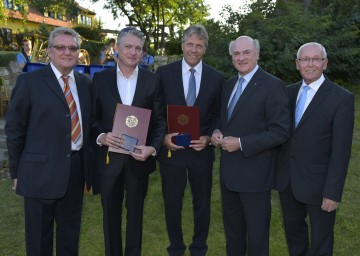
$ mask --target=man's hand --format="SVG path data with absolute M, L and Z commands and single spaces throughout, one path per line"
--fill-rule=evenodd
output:
M 224 137 L 220 145 L 222 149 L 223 150 L 229 152 L 234 152 L 240 149 L 240 145 L 239 138 L 230 136 L 226 137 Z
M 323 199 L 323 203 L 322 201 L 321 209 L 328 212 L 331 212 L 337 209 L 339 203 L 330 199 L 324 198 Z
M 17 179 L 13 179 L 13 183 L 12 190 L 15 191 L 16 191 L 17 185 Z
M 135 146 L 135 148 L 141 150 L 141 153 L 138 153 L 130 152 L 131 156 L 136 160 L 140 161 L 144 161 L 150 156 L 156 152 L 155 148 L 151 146 L 139 145 L 141 146 Z
M 223 139 L 223 135 L 221 131 L 219 130 L 215 130 L 212 135 L 211 138 L 211 144 L 215 146 L 217 146 L 221 145 Z
M 209 145 L 210 141 L 211 140 L 209 136 L 200 136 L 199 140 L 193 140 L 191 141 L 191 145 L 188 147 L 190 147 L 197 151 L 200 151 L 207 147 Z
M 98 139 L 101 144 L 106 146 L 110 146 L 116 148 L 120 148 L 120 146 L 122 146 L 124 142 L 124 140 L 123 138 L 118 136 L 111 132 L 108 133 L 104 134 L 102 134 Z
M 168 150 L 175 151 L 180 149 L 184 149 L 184 147 L 183 146 L 179 146 L 173 143 L 172 140 L 173 137 L 179 134 L 180 133 L 172 133 L 170 134 L 166 134 L 164 140 L 163 144 Z

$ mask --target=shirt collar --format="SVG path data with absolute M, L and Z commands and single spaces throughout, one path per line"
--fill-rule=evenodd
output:
M 243 75 L 244 80 L 248 83 L 256 72 L 258 70 L 259 66 L 257 64 L 254 69 L 244 76 Z M 242 77 L 239 73 L 238 76 L 239 78 Z
M 129 78 L 129 79 L 137 75 L 139 70 L 139 69 L 138 65 L 137 65 L 133 72 Z M 123 74 L 118 65 L 116 65 L 117 74 L 125 78 L 126 78 Z
M 50 65 L 57 79 L 57 80 L 62 79 L 60 78 L 64 75 L 52 64 L 54 63 L 50 62 Z M 72 69 L 71 72 L 68 74 L 66 75 L 68 76 L 74 81 L 75 81 L 74 72 Z
M 322 74 L 319 79 L 309 84 L 308 86 L 316 92 L 324 81 L 325 81 L 325 78 L 323 74 Z M 304 86 L 307 84 L 303 81 L 305 80 L 302 81 L 302 86 Z
M 187 62 L 186 62 L 184 58 L 183 57 L 182 63 L 182 67 L 183 73 L 184 75 L 187 71 L 188 73 L 190 69 L 193 68 L 195 69 L 196 73 L 200 74 L 202 70 L 202 60 L 194 67 L 190 67 Z

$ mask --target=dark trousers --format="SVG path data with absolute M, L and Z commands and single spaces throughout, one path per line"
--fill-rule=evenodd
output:
M 126 231 L 125 254 L 127 256 L 141 256 L 142 234 L 143 212 L 144 204 L 144 200 L 146 196 L 148 187 L 148 175 L 141 178 L 136 177 L 131 170 L 128 157 L 126 157 L 125 163 L 120 174 L 115 177 L 101 177 L 101 199 L 103 211 L 103 223 L 105 246 L 105 254 L 108 256 L 123 256 L 121 223 L 122 219 L 122 204 L 125 195 L 125 206 L 127 210 L 126 219 Z
M 160 163 L 160 169 L 162 181 L 162 189 L 165 206 L 165 213 L 167 229 L 170 244 L 167 249 L 170 256 L 183 255 L 186 249 L 183 239 L 182 226 L 182 217 L 183 198 L 187 180 L 189 180 L 192 194 L 193 209 L 194 215 L 194 231 L 193 240 L 189 248 L 191 255 L 196 256 L 205 256 L 208 248 L 206 241 L 209 233 L 210 217 L 210 205 L 212 181 L 212 161 L 208 161 L 206 164 L 192 163 L 188 163 L 184 162 L 184 165 L 169 165 Z
M 271 205 L 270 201 L 271 197 L 270 191 L 266 192 L 252 193 L 246 193 L 230 191 L 221 183 L 221 189 L 223 213 L 223 218 L 226 240 L 226 250 L 228 256 L 269 256 L 269 233 L 271 210 Z
M 73 256 L 78 255 L 78 249 L 80 230 L 84 185 L 83 162 L 81 151 L 72 155 L 71 162 L 71 169 L 67 192 L 63 198 L 53 200 L 49 200 L 25 197 L 24 199 L 25 213 L 25 222 L 26 248 L 27 256 L 48 256 L 53 255 L 53 244 L 54 220 L 56 224 L 56 256 Z
M 334 234 L 333 232 L 335 220 L 335 211 L 329 213 L 321 209 L 321 205 L 309 205 L 297 201 L 294 196 L 290 184 L 284 192 L 279 192 L 280 200 L 282 211 L 289 253 L 292 256 L 328 256 L 333 255 L 333 250 Z M 308 215 L 311 225 L 311 245 L 309 245 L 309 234 L 308 225 L 306 221 Z

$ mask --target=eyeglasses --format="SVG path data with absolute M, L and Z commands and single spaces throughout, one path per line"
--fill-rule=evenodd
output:
M 326 58 L 300 58 L 296 60 L 298 61 L 302 64 L 309 64 L 311 60 L 312 63 L 319 64 L 323 62 Z
M 75 46 L 71 46 L 57 45 L 53 45 L 52 48 L 54 48 L 58 51 L 63 53 L 64 52 L 65 52 L 67 48 L 70 51 L 68 52 L 74 53 L 79 50 L 79 48 Z

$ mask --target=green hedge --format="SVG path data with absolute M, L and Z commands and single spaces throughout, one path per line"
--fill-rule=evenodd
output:
M 6 67 L 11 60 L 16 60 L 16 56 L 18 53 L 19 52 L 2 51 L 0 51 L 0 67 Z

